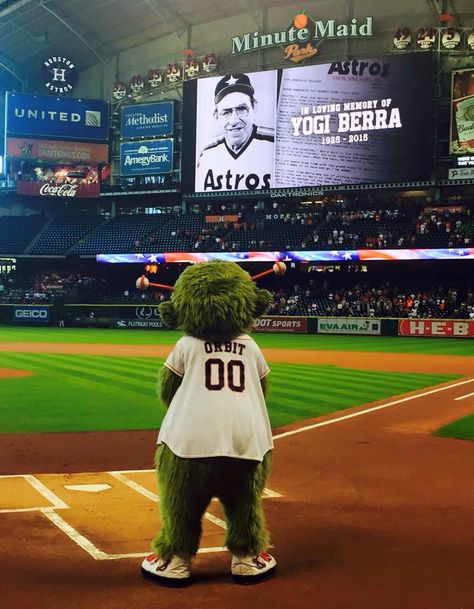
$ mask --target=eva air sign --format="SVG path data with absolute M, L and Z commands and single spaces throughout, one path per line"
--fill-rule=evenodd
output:
M 279 46 L 284 47 L 284 58 L 297 63 L 309 58 L 316 54 L 319 46 L 324 39 L 364 38 L 373 36 L 373 17 L 353 18 L 348 22 L 343 23 L 333 19 L 324 21 L 312 19 L 302 12 L 296 15 L 287 29 L 278 32 L 264 33 L 257 31 L 233 37 L 231 51 L 232 55 Z

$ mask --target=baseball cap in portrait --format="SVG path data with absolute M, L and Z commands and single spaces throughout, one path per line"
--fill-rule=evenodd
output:
M 250 82 L 249 77 L 245 74 L 237 73 L 239 74 L 229 74 L 223 77 L 218 83 L 215 90 L 215 104 L 219 103 L 226 95 L 235 92 L 242 92 L 252 97 L 254 94 L 254 89 Z

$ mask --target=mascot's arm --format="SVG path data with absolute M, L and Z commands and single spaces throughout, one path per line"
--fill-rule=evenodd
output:
M 182 377 L 178 376 L 165 366 L 163 366 L 160 373 L 160 381 L 158 390 L 159 396 L 166 407 L 170 407 L 169 406 L 175 394 L 182 382 Z
M 265 399 L 267 398 L 269 389 L 268 383 L 268 379 L 266 376 L 261 379 L 260 380 L 261 385 L 262 389 Z

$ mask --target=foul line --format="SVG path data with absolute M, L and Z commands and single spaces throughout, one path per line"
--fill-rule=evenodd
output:
M 453 399 L 456 401 L 462 400 L 472 396 L 474 396 L 474 392 L 472 392 L 455 398 Z
M 89 540 L 68 523 L 54 510 L 69 507 L 33 475 L 27 474 L 22 476 L 54 506 L 38 510 L 75 543 L 96 560 L 115 560 L 127 558 L 141 558 L 147 556 L 150 552 L 140 553 L 109 554 L 99 549 Z M 474 378 L 455 383 L 389 402 L 353 413 L 272 436 L 274 440 L 279 439 L 367 414 L 388 408 L 395 405 L 444 391 L 473 382 Z M 153 472 L 155 470 L 124 470 L 122 471 L 108 471 L 109 474 L 135 491 L 154 501 L 159 501 L 159 496 L 125 476 L 125 473 Z M 207 512 L 204 517 L 225 529 L 226 523 Z M 220 552 L 225 551 L 225 547 L 199 548 L 198 553 Z M 267 496 L 282 496 L 275 492 L 265 489 Z M 455 398 L 455 400 L 464 399 L 474 394 L 474 392 Z M 39 508 L 26 508 L 18 511 L 37 511 Z M 16 477 L 14 476 L 0 476 L 3 477 Z M 1 513 L 7 510 L 0 510 Z
M 413 395 L 386 403 L 370 408 L 346 415 L 325 421 L 306 426 L 290 431 L 275 435 L 273 439 L 279 439 L 307 431 L 317 428 L 329 425 L 360 416 L 388 408 L 395 405 L 423 397 L 454 388 L 465 384 L 474 382 L 474 379 L 470 379 L 458 382 L 432 390 Z

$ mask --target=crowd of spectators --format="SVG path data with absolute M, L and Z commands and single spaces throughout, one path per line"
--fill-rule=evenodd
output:
M 335 288 L 326 282 L 317 289 L 311 281 L 305 289 L 296 284 L 292 290 L 278 290 L 273 292 L 273 301 L 268 313 L 274 315 L 324 316 L 345 317 L 426 318 L 443 318 L 474 319 L 474 292 L 460 289 L 451 285 L 442 284 L 424 289 L 413 288 L 388 282 L 375 286 L 367 282 L 348 287 Z
M 398 281 L 386 281 L 382 282 L 364 277 L 363 281 L 343 281 L 326 278 L 322 281 L 306 277 L 301 282 L 297 276 L 272 290 L 274 299 L 267 314 L 274 315 L 327 316 L 346 317 L 442 318 L 474 319 L 474 293 L 466 284 L 463 288 L 460 283 L 433 282 L 421 288 Z M 151 289 L 144 291 L 137 290 L 133 281 L 124 289 L 101 277 L 95 277 L 87 275 L 50 272 L 36 275 L 30 279 L 18 277 L 13 273 L 0 276 L 0 304 L 61 304 L 76 303 L 157 304 L 170 296 L 168 291 Z
M 220 216 L 234 215 L 235 219 L 210 222 L 204 224 L 205 212 L 195 211 L 201 220 L 198 228 L 183 227 L 172 233 L 178 243 L 191 243 L 192 251 L 238 251 L 245 249 L 279 251 L 285 250 L 368 249 L 433 247 L 461 248 L 473 246 L 474 232 L 470 206 L 448 205 L 436 207 L 426 207 L 419 203 L 393 199 L 383 209 L 375 202 L 343 202 L 288 210 L 276 204 L 274 208 L 262 210 L 241 206 L 236 211 L 222 209 Z M 134 244 L 134 251 L 152 251 L 159 243 L 159 236 L 154 231 L 142 241 Z M 292 234 L 291 228 L 300 228 Z

